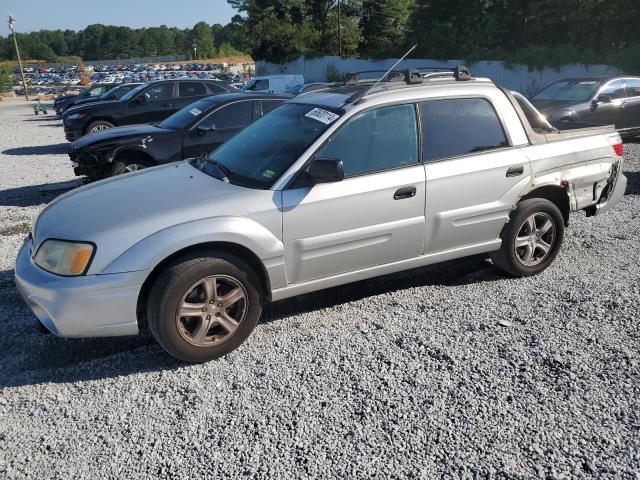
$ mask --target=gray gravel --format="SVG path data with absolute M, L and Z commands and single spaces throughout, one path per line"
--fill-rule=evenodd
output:
M 15 292 L 12 263 L 28 227 L 47 200 L 75 183 L 68 161 L 59 120 L 34 116 L 24 102 L 0 103 L 0 478 L 290 478 L 311 477 L 370 478 L 498 477 L 503 478 L 640 478 L 640 329 L 638 325 L 640 290 L 640 144 L 626 145 L 628 192 L 616 211 L 597 220 L 574 214 L 562 251 L 552 268 L 536 278 L 516 280 L 505 277 L 482 258 L 473 258 L 354 284 L 274 304 L 245 346 L 223 359 L 199 366 L 185 366 L 170 359 L 152 342 L 141 338 L 65 340 L 37 332 L 34 318 Z

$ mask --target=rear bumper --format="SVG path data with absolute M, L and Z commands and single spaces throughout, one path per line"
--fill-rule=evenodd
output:
M 63 277 L 51 274 L 34 265 L 31 259 L 32 241 L 26 240 L 16 260 L 15 277 L 17 288 L 24 300 L 42 324 L 51 332 L 61 337 L 92 337 L 134 335 L 138 333 L 138 327 L 136 314 L 138 295 L 147 272 L 138 272 L 103 275 L 92 275 L 77 277 Z

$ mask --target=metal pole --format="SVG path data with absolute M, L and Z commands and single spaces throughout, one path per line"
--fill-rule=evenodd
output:
M 342 57 L 342 39 L 341 18 L 341 0 L 338 0 L 338 27 L 339 47 L 339 56 Z
M 11 30 L 13 38 L 20 70 L 26 101 L 29 101 L 28 93 L 27 88 L 26 82 L 24 74 L 20 55 L 16 36 L 15 31 L 13 26 L 15 22 L 12 16 L 10 14 L 9 21 L 9 26 Z

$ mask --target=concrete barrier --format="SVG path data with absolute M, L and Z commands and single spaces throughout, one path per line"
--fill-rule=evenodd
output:
M 573 64 L 555 68 L 533 69 L 525 65 L 513 64 L 509 65 L 499 61 L 481 61 L 468 65 L 472 75 L 477 76 L 489 77 L 497 84 L 513 90 L 519 91 L 527 95 L 534 93 L 549 83 L 565 78 L 583 76 L 599 77 L 604 76 L 613 76 L 621 73 L 617 68 L 606 65 L 587 65 Z M 334 68 L 341 75 L 350 72 L 373 70 L 387 70 L 399 59 L 388 59 L 379 61 L 358 59 L 345 59 L 335 56 L 326 56 L 317 58 L 308 59 L 301 57 L 294 61 L 283 64 L 274 64 L 262 61 L 256 62 L 256 72 L 261 75 L 282 73 L 303 75 L 306 82 L 326 81 L 327 72 Z M 431 68 L 443 67 L 451 68 L 466 63 L 461 60 L 407 59 L 396 68 L 401 69 L 422 67 Z

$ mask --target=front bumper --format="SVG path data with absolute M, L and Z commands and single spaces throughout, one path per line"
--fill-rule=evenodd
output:
M 72 142 L 76 140 L 82 136 L 82 130 L 78 128 L 74 128 L 73 126 L 69 126 L 65 124 L 64 127 L 65 138 L 69 141 Z
M 74 172 L 76 176 L 86 176 L 93 180 L 105 178 L 109 175 L 112 165 L 105 156 L 97 152 L 91 151 L 78 151 L 72 150 L 69 154 Z
M 73 277 L 64 277 L 51 274 L 34 265 L 31 256 L 33 240 L 27 239 L 23 245 L 16 260 L 15 277 L 17 289 L 27 304 L 42 324 L 54 334 L 64 337 L 92 337 L 134 335 L 138 333 L 138 326 L 136 312 L 139 292 L 148 272 L 144 271 L 127 273 Z

